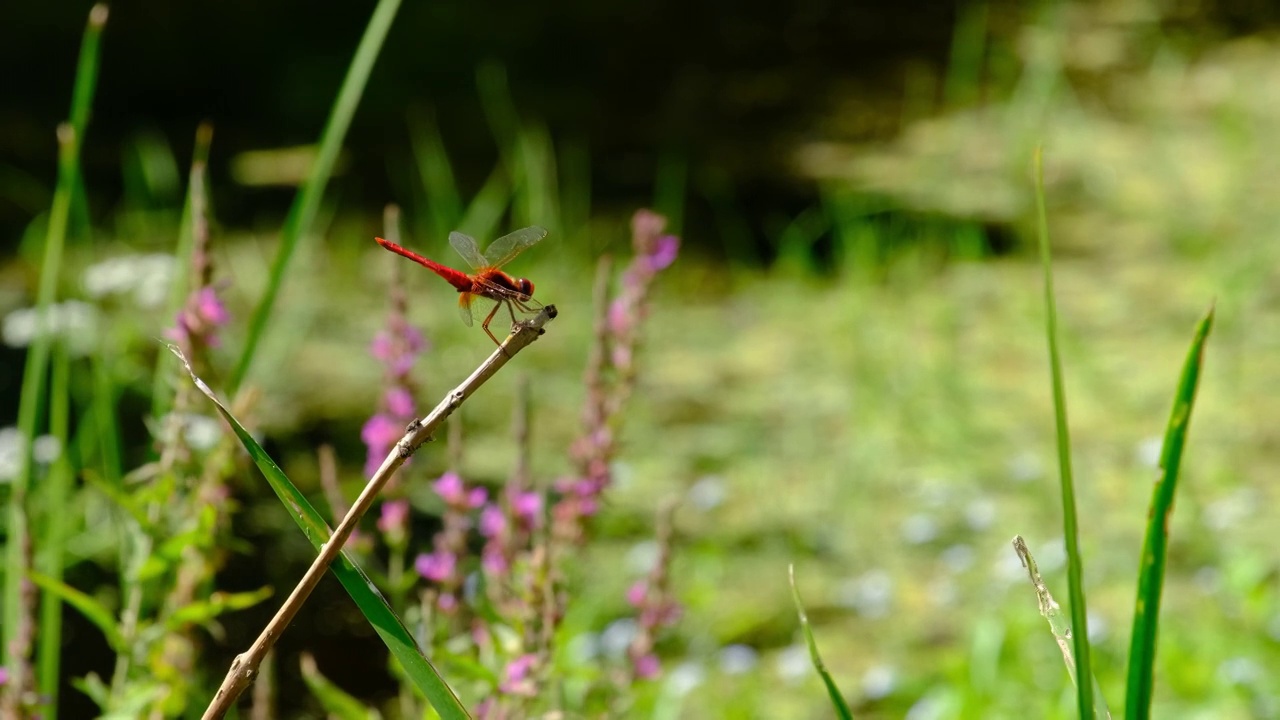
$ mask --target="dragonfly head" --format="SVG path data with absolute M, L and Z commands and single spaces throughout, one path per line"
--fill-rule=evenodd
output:
M 534 290 L 534 284 L 529 280 L 525 278 L 516 278 L 515 283 L 517 290 L 527 298 L 532 297 Z

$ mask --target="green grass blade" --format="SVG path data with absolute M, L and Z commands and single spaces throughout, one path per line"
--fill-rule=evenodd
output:
M 1051 259 L 1044 194 L 1042 158 L 1041 151 L 1037 148 L 1034 162 L 1038 236 L 1044 279 L 1044 292 L 1046 312 L 1046 331 L 1051 371 L 1064 523 L 1064 538 L 1068 560 L 1068 579 L 1076 671 L 1077 707 L 1080 719 L 1094 716 L 1093 684 L 1086 679 L 1093 678 L 1088 641 L 1087 608 L 1084 594 L 1082 560 L 1080 551 L 1064 384 L 1057 340 L 1057 320 L 1052 278 Z
M 95 598 L 60 581 L 33 571 L 28 573 L 27 577 L 44 591 L 55 595 L 68 604 L 76 609 L 87 619 L 102 631 L 110 647 L 117 653 L 126 653 L 130 651 L 128 643 L 121 632 L 112 613 Z
M 463 212 L 463 204 L 449 157 L 433 113 L 426 110 L 411 112 L 409 116 L 410 139 L 416 167 L 426 196 L 428 224 L 432 242 L 440 242 L 453 230 L 457 228 Z
M 826 668 L 821 658 L 796 585 L 793 565 L 789 565 L 789 579 L 793 600 L 807 645 L 812 663 L 819 674 L 826 688 L 837 716 L 843 720 L 852 720 L 853 716 L 852 712 Z
M 1184 446 L 1203 364 L 1205 345 L 1214 320 L 1214 311 L 1211 307 L 1199 323 L 1183 367 L 1162 447 L 1159 482 L 1155 485 L 1142 553 L 1128 669 L 1126 718 L 1144 720 L 1150 716 L 1153 686 L 1153 672 L 1164 571 L 1167 557 L 1169 518 L 1172 513 Z
M 52 340 L 45 329 L 49 320 L 49 309 L 55 297 L 69 217 L 79 175 L 79 157 L 97 80 L 101 31 L 107 19 L 107 7 L 100 4 L 91 9 L 82 45 L 73 92 L 70 120 L 58 128 L 58 177 L 49 218 L 37 297 L 38 321 L 41 326 L 27 354 L 19 403 L 18 426 L 25 443 L 9 493 L 3 613 L 0 617 L 0 643 L 7 668 L 14 669 L 11 643 L 22 619 L 20 579 L 26 574 L 21 540 L 29 532 L 25 505 L 31 478 L 30 442 L 36 436 Z
M 300 189 L 286 219 L 279 247 L 262 297 L 251 318 L 242 353 L 232 375 L 229 389 L 233 395 L 246 377 L 299 240 L 310 232 L 320 207 L 324 191 L 366 84 L 400 4 L 400 0 L 379 0 L 351 63 L 320 140 L 320 148 L 315 162 L 307 179 Z
M 53 367 L 50 386 L 50 433 L 59 443 L 61 450 L 48 476 L 41 485 L 42 503 L 46 509 L 39 556 L 37 563 L 44 575 L 57 581 L 62 581 L 70 515 L 66 510 L 71 501 L 73 474 L 70 458 L 69 425 L 70 407 L 70 360 L 66 347 L 60 342 L 54 350 Z M 41 598 L 38 626 L 38 686 L 42 697 L 47 700 L 43 710 L 51 717 L 56 717 L 62 635 L 61 600 L 56 594 L 44 593 Z
M 510 204 L 512 196 L 512 189 L 503 166 L 499 163 L 472 200 L 458 226 L 461 231 L 480 239 L 492 238 L 503 216 Z
M 405 670 L 406 674 L 442 717 L 448 720 L 470 718 L 460 702 L 422 652 L 410 633 L 350 554 L 344 549 L 331 569 L 361 611 Z M 218 411 L 231 427 L 284 506 L 317 551 L 330 537 L 330 529 L 302 492 L 292 483 L 274 461 L 229 411 L 204 382 L 192 374 L 197 386 L 215 405 Z

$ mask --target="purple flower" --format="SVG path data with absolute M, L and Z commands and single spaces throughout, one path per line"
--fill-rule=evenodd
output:
M 414 413 L 414 399 L 411 393 L 403 387 L 396 386 L 388 389 L 384 396 L 384 402 L 389 412 L 393 415 L 402 418 L 410 418 Z
M 655 654 L 651 653 L 647 653 L 634 659 L 633 662 L 636 677 L 642 679 L 651 679 L 657 677 L 661 671 L 661 665 L 659 660 Z
M 491 576 L 500 576 L 505 574 L 508 570 L 510 566 L 500 547 L 487 546 L 482 553 L 481 564 L 484 571 Z
M 482 535 L 487 538 L 494 538 L 505 532 L 507 525 L 507 521 L 504 513 L 498 506 L 490 504 L 485 506 L 480 515 L 479 522 L 479 530 Z
M 465 489 L 461 477 L 456 473 L 450 471 L 445 473 L 433 484 L 433 488 L 448 505 L 465 505 Z
M 627 591 L 626 596 L 628 603 L 637 608 L 641 607 L 644 603 L 647 595 L 647 583 L 641 580 L 634 583 Z
M 390 335 L 385 331 L 379 331 L 372 340 L 370 346 L 370 354 L 376 359 L 383 362 L 387 362 L 391 360 L 394 349 L 394 344 Z
M 615 298 L 610 304 L 607 317 L 609 328 L 612 333 L 616 336 L 626 335 L 630 330 L 632 325 L 632 318 L 628 311 L 628 304 L 620 298 Z
M 656 272 L 662 270 L 671 265 L 677 257 L 680 244 L 679 237 L 672 235 L 666 235 L 659 238 L 650 252 L 645 259 L 651 272 Z
M 469 508 L 478 508 L 482 506 L 487 502 L 488 496 L 487 490 L 482 487 L 476 487 L 468 491 L 466 497 L 466 503 Z
M 530 674 L 537 664 L 537 656 L 533 654 L 525 654 L 508 663 L 505 672 L 505 679 L 499 688 L 503 693 L 532 696 L 535 691 Z
M 384 502 L 381 507 L 377 527 L 390 539 L 402 540 L 405 533 L 410 507 L 407 499 Z
M 225 306 L 218 297 L 215 288 L 206 285 L 199 290 L 196 297 L 195 308 L 200 318 L 205 322 L 214 326 L 225 325 L 230 319 L 230 315 Z
M 438 608 L 444 613 L 451 613 L 458 608 L 458 601 L 456 596 L 451 593 L 443 593 L 438 596 L 436 603 Z
M 457 558 L 454 554 L 441 550 L 437 550 L 430 554 L 420 554 L 415 561 L 415 568 L 422 577 L 433 582 L 443 582 L 451 578 L 456 567 Z
M 529 525 L 536 526 L 541 516 L 542 506 L 542 495 L 533 491 L 516 492 L 512 500 L 512 507 L 515 515 Z
M 368 448 L 367 458 L 364 470 L 366 475 L 372 475 L 379 467 L 392 446 L 399 440 L 403 433 L 403 427 L 390 417 L 380 413 L 370 418 L 363 427 L 361 433 L 361 438 Z

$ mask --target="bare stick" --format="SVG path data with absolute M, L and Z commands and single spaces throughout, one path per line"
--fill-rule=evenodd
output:
M 252 682 L 265 655 L 270 650 L 329 568 L 353 531 L 397 469 L 423 444 L 433 439 L 433 435 L 444 420 L 512 358 L 544 332 L 543 326 L 558 314 L 554 305 L 546 305 L 536 317 L 515 325 L 512 334 L 463 382 L 445 396 L 427 416 L 410 424 L 403 436 L 370 480 L 327 542 L 321 547 L 321 552 L 278 611 L 249 649 L 235 658 L 226 676 L 203 716 L 204 720 L 222 718 L 240 695 Z

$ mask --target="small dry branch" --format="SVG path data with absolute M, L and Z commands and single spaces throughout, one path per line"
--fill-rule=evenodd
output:
M 433 439 L 434 433 L 446 419 L 482 385 L 492 377 L 518 353 L 544 333 L 544 325 L 558 314 L 554 305 L 547 305 L 532 319 L 515 324 L 511 335 L 462 383 L 446 395 L 429 414 L 411 424 L 338 525 L 309 569 L 251 647 L 234 659 L 226 676 L 203 716 L 204 720 L 222 718 L 252 682 L 266 654 L 274 645 L 336 558 L 356 527 L 395 472 L 421 445 Z

